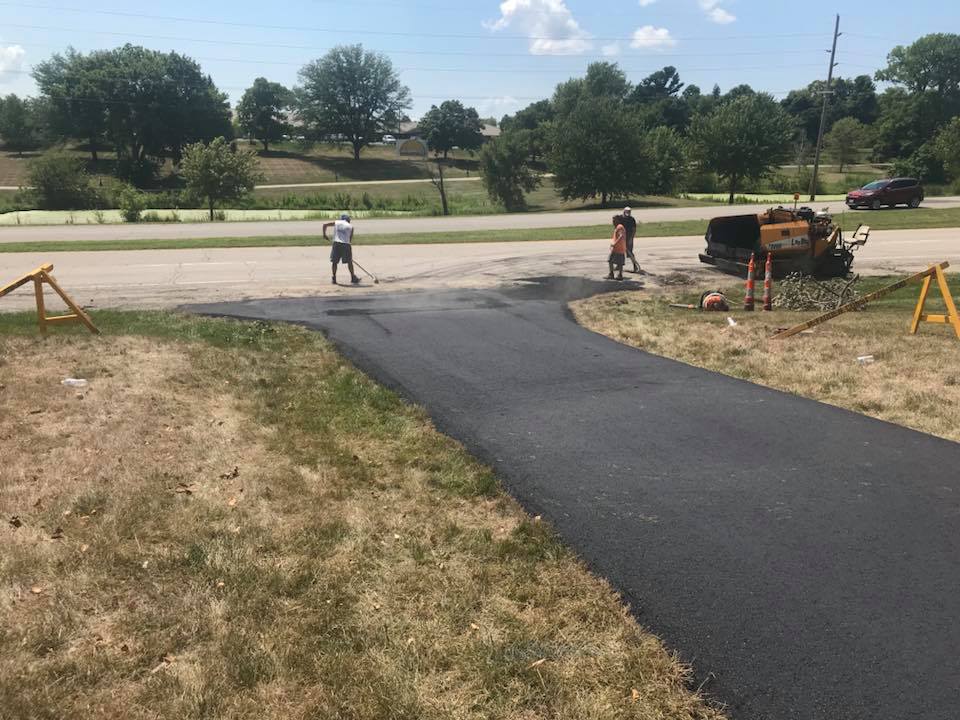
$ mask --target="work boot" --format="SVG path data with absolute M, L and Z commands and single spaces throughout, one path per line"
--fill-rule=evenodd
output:
M 362 281 L 361 280 L 358 276 L 353 276 L 351 279 L 351 283 L 354 284 L 358 284 Z
M 332 276 L 332 284 L 336 285 L 337 283 L 338 285 L 336 276 Z
M 635 262 L 634 261 L 633 272 L 638 274 L 642 272 L 642 270 L 640 266 Z
M 613 274 L 611 273 L 606 276 L 605 275 L 605 279 L 610 280 L 614 280 L 615 278 Z

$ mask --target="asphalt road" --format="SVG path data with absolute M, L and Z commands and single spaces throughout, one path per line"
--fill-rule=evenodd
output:
M 448 288 L 488 288 L 543 274 L 595 278 L 605 274 L 609 238 L 595 240 L 424 245 L 393 245 L 357 246 L 356 258 L 382 281 L 376 286 L 367 279 L 361 288 L 330 285 L 327 246 L 278 248 L 258 248 L 40 253 L 0 253 L 0 282 L 6 282 L 46 262 L 55 263 L 54 275 L 79 301 L 93 307 L 170 307 L 178 304 L 274 296 L 334 295 Z M 945 259 L 960 269 L 960 229 L 877 231 L 858 253 L 854 268 L 859 273 L 908 274 Z M 734 280 L 700 264 L 697 256 L 704 248 L 703 237 L 637 238 L 637 256 L 650 275 L 646 282 L 655 284 L 659 275 L 680 271 L 706 286 L 728 284 Z M 31 307 L 34 301 L 31 288 L 25 287 L 0 301 L 0 312 Z
M 183 238 L 293 236 L 319 234 L 320 221 L 259 221 L 226 223 L 171 223 L 104 225 L 8 226 L 0 228 L 0 242 L 35 242 L 54 240 L 131 240 Z M 369 219 L 358 223 L 358 238 L 362 239 L 362 234 L 385 234 L 572 227 L 608 224 L 614 209 L 549 213 L 526 213 L 474 216 L 397 218 Z M 637 208 L 634 212 L 638 222 L 651 222 L 702 219 L 725 215 L 761 212 L 771 207 L 767 205 L 707 206 L 655 208 Z M 925 200 L 924 207 L 939 208 L 960 207 L 960 197 L 942 197 Z M 839 212 L 845 209 L 842 203 L 812 204 L 818 208 L 826 205 Z M 870 211 L 855 211 L 863 214 L 865 224 L 869 224 Z
M 621 591 L 640 621 L 691 662 L 706 691 L 727 704 L 733 720 L 953 720 L 960 696 L 956 657 L 960 642 L 960 445 L 628 348 L 576 326 L 565 311 L 565 299 L 594 291 L 600 284 L 568 279 L 498 291 L 442 291 L 332 299 L 267 300 L 193 307 L 194 312 L 301 323 L 326 333 L 359 367 L 428 409 L 440 427 L 494 467 L 511 493 L 533 513 L 544 515 L 595 570 Z

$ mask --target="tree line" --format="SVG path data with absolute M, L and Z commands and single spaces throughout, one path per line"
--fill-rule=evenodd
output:
M 188 146 L 224 137 L 226 151 L 238 152 L 229 142 L 238 133 L 259 140 L 264 150 L 294 132 L 308 141 L 332 140 L 349 144 L 358 160 L 364 148 L 396 129 L 411 105 L 410 91 L 401 82 L 389 58 L 356 45 L 338 47 L 301 68 L 294 88 L 258 77 L 237 104 L 235 123 L 227 99 L 196 61 L 174 52 L 163 53 L 132 45 L 109 50 L 56 54 L 33 69 L 40 95 L 35 98 L 0 98 L 0 134 L 8 149 L 19 152 L 41 145 L 73 140 L 84 144 L 95 164 L 102 149 L 116 153 L 115 174 L 138 185 L 151 183 L 166 160 L 180 166 Z M 824 83 L 818 80 L 777 100 L 746 85 L 706 93 L 694 85 L 684 85 L 675 67 L 667 66 L 634 84 L 614 62 L 589 64 L 584 76 L 558 83 L 551 96 L 501 119 L 502 137 L 483 146 L 479 162 L 490 196 L 511 209 L 519 209 L 547 169 L 564 199 L 609 199 L 647 193 L 669 193 L 695 181 L 697 173 L 713 173 L 731 198 L 747 184 L 771 175 L 784 162 L 804 165 L 817 143 Z M 887 66 L 871 77 L 838 78 L 830 88 L 825 148 L 843 167 L 857 160 L 862 149 L 871 148 L 871 160 L 896 162 L 894 172 L 940 183 L 957 177 L 960 100 L 960 34 L 932 34 L 889 52 Z M 478 112 L 453 98 L 429 109 L 418 128 L 440 160 L 454 148 L 475 151 L 482 145 Z M 878 93 L 875 80 L 889 85 Z
M 483 151 L 481 161 L 490 194 L 511 208 L 523 208 L 523 194 L 538 183 L 537 166 L 551 171 L 560 194 L 567 199 L 626 197 L 647 193 L 671 193 L 684 184 L 696 183 L 697 173 L 714 173 L 731 201 L 745 185 L 774 175 L 781 164 L 794 163 L 802 168 L 815 150 L 826 83 L 818 80 L 780 100 L 741 84 L 723 94 L 718 86 L 705 94 L 696 85 L 684 85 L 675 67 L 665 67 L 633 85 L 615 63 L 601 62 L 588 66 L 585 76 L 558 84 L 551 98 L 536 102 L 499 122 L 504 135 Z M 839 78 L 832 83 L 825 124 L 825 149 L 840 165 L 840 170 L 858 160 L 865 148 L 873 162 L 894 162 L 893 173 L 937 183 L 960 179 L 960 35 L 934 34 L 890 51 L 886 67 L 870 77 Z M 799 173 L 799 191 L 808 191 L 809 173 Z M 878 94 L 875 80 L 890 84 Z

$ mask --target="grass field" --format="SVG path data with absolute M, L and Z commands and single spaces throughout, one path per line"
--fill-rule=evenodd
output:
M 960 442 L 957 408 L 960 404 L 960 343 L 949 326 L 924 324 L 915 337 L 908 332 L 920 285 L 911 285 L 884 299 L 868 304 L 865 310 L 839 316 L 808 333 L 781 340 L 769 339 L 776 329 L 792 326 L 819 313 L 793 311 L 706 313 L 669 308 L 669 302 L 696 303 L 703 288 L 680 289 L 654 296 L 626 293 L 600 296 L 574 304 L 574 315 L 585 326 L 627 344 L 705 368 L 859 412 Z M 863 295 L 901 278 L 870 277 L 858 285 Z M 742 285 L 727 287 L 732 309 L 742 307 Z M 941 299 L 935 290 L 927 304 L 927 312 L 943 312 Z M 954 298 L 960 298 L 960 275 L 950 275 Z M 860 366 L 855 358 L 873 354 L 875 363 Z M 735 327 L 728 326 L 728 315 L 739 324 Z
M 319 230 L 317 235 L 162 239 L 149 240 L 57 241 L 19 242 L 0 243 L 0 253 L 33 252 L 136 250 L 249 247 L 291 247 L 316 245 L 319 237 Z M 551 228 L 381 234 L 362 234 L 362 226 L 356 240 L 356 245 L 433 244 L 493 242 L 528 242 L 558 240 L 583 240 L 604 238 L 610 235 L 610 225 L 603 225 Z M 922 228 L 947 228 L 960 227 L 960 208 L 846 212 L 836 218 L 845 231 L 852 232 L 862 223 L 870 225 L 873 230 Z M 697 220 L 638 223 L 637 237 L 704 236 L 708 220 Z
M 262 184 L 295 183 L 413 179 L 429 179 L 429 173 L 421 160 L 400 157 L 393 146 L 371 146 L 364 150 L 359 163 L 355 162 L 349 148 L 326 145 L 319 145 L 310 149 L 303 149 L 294 144 L 282 144 L 263 154 L 260 145 L 251 146 L 242 141 L 239 147 L 256 151 L 259 155 L 261 168 L 265 176 Z M 0 186 L 18 186 L 26 182 L 28 161 L 38 156 L 37 152 L 25 152 L 21 158 L 14 153 L 3 151 L 0 155 Z M 451 165 L 446 173 L 451 177 L 466 177 L 468 173 L 475 176 L 478 164 L 475 157 L 455 151 L 450 155 Z M 100 152 L 101 163 L 99 167 L 90 166 L 88 171 L 110 173 L 115 162 L 115 154 L 109 151 Z M 66 152 L 86 160 L 90 158 L 89 152 L 67 148 Z M 162 169 L 162 173 L 170 172 L 172 167 L 169 163 Z
M 0 716 L 7 718 L 155 718 L 407 720 L 505 718 L 711 720 L 722 718 L 691 691 L 688 674 L 654 637 L 637 626 L 611 588 L 591 575 L 540 519 L 529 517 L 501 490 L 496 478 L 458 445 L 435 431 L 426 416 L 345 364 L 320 334 L 292 327 L 187 318 L 171 314 L 98 312 L 93 316 L 105 334 L 96 338 L 62 327 L 41 341 L 28 314 L 1 315 L 0 513 Z M 60 385 L 65 376 L 86 378 L 90 386 L 78 391 Z

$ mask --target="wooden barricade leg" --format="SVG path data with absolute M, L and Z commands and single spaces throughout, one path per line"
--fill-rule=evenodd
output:
M 959 340 L 960 338 L 960 318 L 944 273 L 942 269 L 938 267 L 936 271 L 937 282 L 940 288 L 947 311 L 947 320 L 952 326 Z
M 33 278 L 38 319 L 38 323 L 41 334 L 46 335 L 47 331 L 46 317 L 44 300 L 44 296 L 42 275 L 37 275 Z
M 932 279 L 929 274 L 924 277 L 918 301 L 914 314 L 910 330 L 911 334 L 916 334 L 923 317 L 923 313 L 930 288 Z
M 72 320 L 76 319 L 83 323 L 92 333 L 99 334 L 100 332 L 92 322 L 87 313 L 80 308 L 66 293 L 49 273 L 43 270 L 42 274 L 43 278 L 56 292 L 71 311 L 73 315 L 62 317 Z

